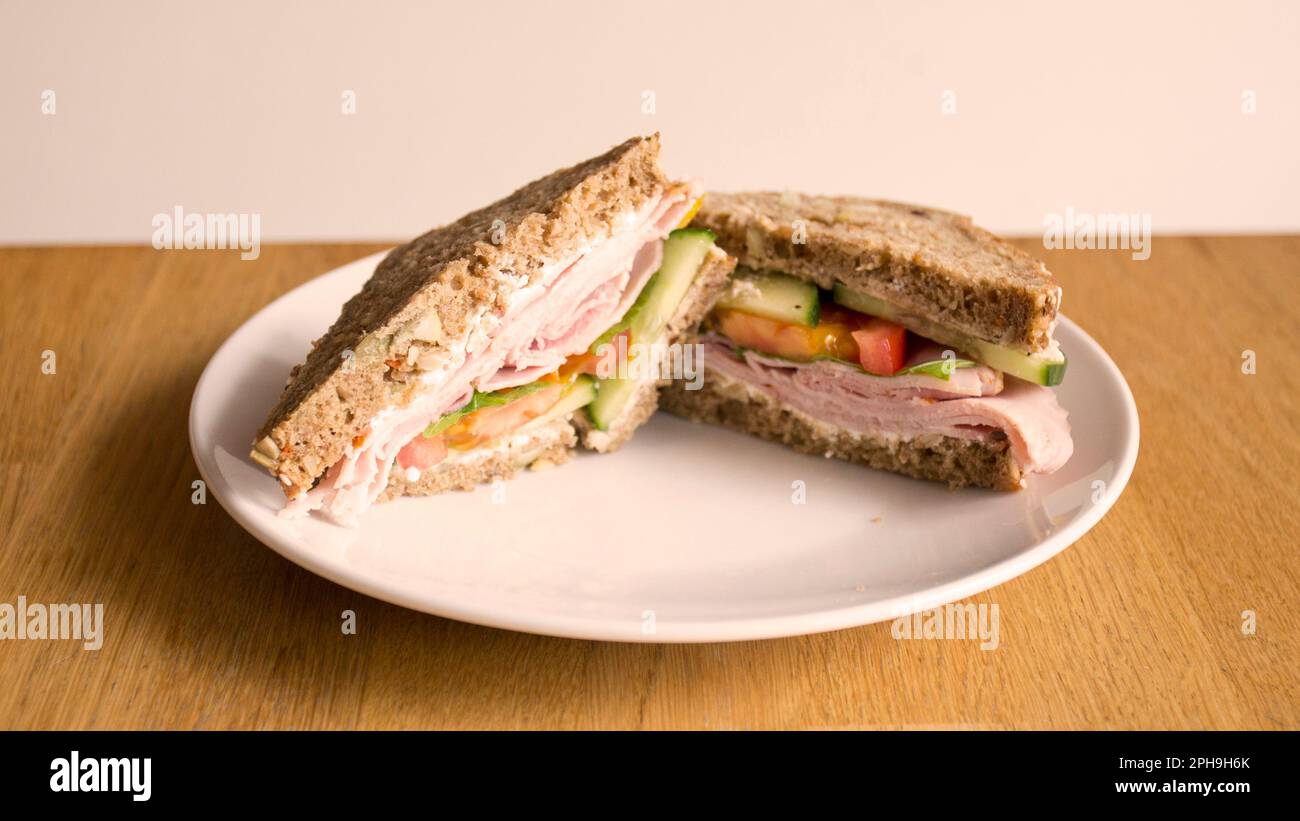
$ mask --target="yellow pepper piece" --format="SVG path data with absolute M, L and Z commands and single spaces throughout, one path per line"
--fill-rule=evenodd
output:
M 677 226 L 678 229 L 686 227 L 690 223 L 701 207 L 703 197 L 698 197 L 694 202 Z

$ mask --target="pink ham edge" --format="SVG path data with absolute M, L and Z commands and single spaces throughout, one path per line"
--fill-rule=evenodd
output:
M 329 468 L 315 487 L 288 502 L 279 515 L 290 519 L 318 510 L 337 523 L 351 526 L 387 487 L 394 462 L 402 447 L 433 421 L 467 403 L 475 390 L 492 391 L 525 384 L 558 368 L 569 356 L 582 352 L 626 313 L 661 262 L 663 242 L 702 191 L 695 181 L 674 188 L 633 218 L 634 229 L 619 233 L 569 263 L 544 274 L 542 282 L 529 284 L 514 295 L 514 302 L 491 335 L 485 350 L 468 352 L 463 362 L 441 383 L 402 409 L 383 412 L 373 420 L 369 434 L 360 449 L 349 446 L 342 460 Z
M 878 377 L 863 374 L 850 366 L 828 361 L 796 363 L 746 351 L 737 359 L 734 348 L 717 336 L 704 339 L 705 368 L 756 388 L 812 418 L 859 433 L 900 435 L 908 437 L 938 433 L 959 438 L 984 439 L 993 428 L 1003 430 L 1009 438 L 1014 459 L 1028 473 L 1051 473 L 1063 466 L 1074 450 L 1066 413 L 1050 389 L 1001 375 L 984 366 L 957 370 L 949 381 L 926 375 Z M 935 357 L 916 355 L 909 362 Z M 999 378 L 995 383 L 984 371 L 990 371 Z

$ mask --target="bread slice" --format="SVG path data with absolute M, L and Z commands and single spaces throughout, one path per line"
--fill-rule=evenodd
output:
M 683 383 L 675 383 L 662 390 L 660 408 L 693 421 L 715 424 L 788 446 L 796 451 L 839 459 L 916 478 L 946 483 L 952 487 L 977 487 L 1011 491 L 1021 488 L 1021 469 L 1012 455 L 1009 441 L 1000 431 L 987 440 L 967 440 L 939 434 L 927 434 L 909 438 L 864 435 L 837 428 L 784 405 L 763 392 L 707 369 L 701 390 L 689 391 Z
M 394 470 L 386 489 L 378 500 L 382 502 L 405 495 L 431 495 L 455 489 L 472 490 L 479 484 L 499 479 L 508 479 L 526 466 L 538 470 L 566 462 L 577 443 L 574 427 L 565 419 L 558 419 L 534 429 L 523 431 L 490 447 L 486 446 L 452 457 L 421 473 L 418 478 L 409 481 L 401 470 Z
M 710 251 L 696 273 L 691 285 L 678 306 L 676 315 L 671 319 L 660 342 L 664 344 L 679 343 L 687 332 L 692 332 L 699 325 L 723 291 L 736 265 L 736 260 L 715 246 Z M 669 379 L 643 381 L 626 407 L 605 431 L 597 430 L 591 423 L 585 412 L 576 413 L 574 419 L 584 447 L 599 452 L 613 452 L 626 443 L 636 429 L 650 418 L 657 408 L 660 389 L 670 383 Z
M 310 488 L 317 477 L 344 455 L 347 445 L 364 434 L 371 419 L 384 408 L 407 406 L 417 393 L 419 372 L 440 370 L 461 351 L 486 314 L 503 316 L 510 295 L 552 262 L 572 258 L 586 245 L 606 239 L 616 230 L 615 219 L 661 196 L 669 183 L 658 166 L 659 140 L 657 136 L 633 138 L 597 157 L 532 182 L 507 197 L 395 249 L 382 261 L 361 292 L 348 301 L 330 330 L 315 343 L 305 362 L 293 370 L 283 393 L 256 436 L 253 458 L 277 475 L 287 496 L 295 498 Z
M 770 192 L 750 193 L 708 193 L 693 224 L 713 230 L 720 246 L 747 268 L 783 272 L 831 289 L 836 281 L 886 301 L 925 321 L 927 336 L 960 348 L 963 338 L 973 338 L 1031 353 L 1049 348 L 1062 291 L 1043 264 L 957 214 L 931 208 L 878 200 Z
M 578 431 L 582 431 L 582 441 L 585 447 L 600 452 L 614 451 L 628 440 L 637 427 L 647 421 L 657 408 L 659 388 L 669 382 L 645 381 L 645 392 L 637 395 L 607 432 L 593 428 L 583 411 L 574 412 L 570 420 L 557 419 L 538 428 L 526 430 L 493 445 L 479 448 L 451 458 L 409 481 L 400 469 L 393 472 L 387 489 L 378 500 L 382 502 L 405 495 L 431 495 L 451 490 L 471 490 L 479 484 L 509 478 L 525 467 L 539 470 L 564 463 L 578 442 Z M 702 264 L 665 332 L 665 341 L 674 342 L 697 326 L 719 296 L 735 266 L 735 259 L 714 247 Z

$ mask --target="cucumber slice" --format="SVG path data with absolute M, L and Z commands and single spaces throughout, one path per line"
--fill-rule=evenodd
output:
M 714 234 L 706 229 L 687 228 L 674 230 L 665 241 L 661 268 L 644 287 L 636 302 L 625 318 L 631 333 L 631 342 L 649 344 L 656 343 L 670 322 L 714 242 Z
M 945 344 L 952 344 L 981 362 L 997 370 L 1039 385 L 1052 386 L 1060 384 L 1063 380 L 1067 366 L 1067 358 L 1059 349 L 1054 348 L 1038 353 L 1027 353 L 973 338 L 955 335 L 928 322 L 912 316 L 889 303 L 868 294 L 850 289 L 841 283 L 836 283 L 833 293 L 834 301 L 853 310 L 897 322 L 924 336 Z
M 665 241 L 661 267 L 644 286 L 636 301 L 622 320 L 598 339 L 591 349 L 593 353 L 623 330 L 629 330 L 632 344 L 653 345 L 659 341 L 714 243 L 714 234 L 706 229 L 686 228 L 674 230 Z M 594 425 L 601 430 L 606 430 L 622 411 L 640 383 L 634 379 L 597 379 L 595 398 L 586 409 Z
M 718 308 L 735 310 L 786 323 L 815 327 L 819 320 L 819 292 L 815 285 L 781 273 L 745 271 L 734 275 L 728 289 L 716 303 Z
M 1058 385 L 1063 381 L 1068 362 L 1065 354 L 1058 349 L 1040 353 L 1028 354 L 985 342 L 976 341 L 972 355 L 992 368 L 1033 383 L 1049 387 Z
M 665 242 L 662 266 L 644 286 L 637 299 L 622 318 L 592 343 L 588 353 L 598 354 L 601 346 L 610 342 L 619 334 L 630 329 L 632 341 L 653 344 L 671 319 L 714 241 L 714 234 L 707 229 L 685 228 L 673 230 Z
M 615 379 L 596 380 L 596 392 L 594 400 L 587 406 L 586 411 L 596 429 L 604 431 L 609 429 L 635 393 L 643 381 L 634 379 Z
M 589 376 L 581 375 L 575 381 L 549 410 L 524 426 L 521 430 L 543 425 L 552 421 L 557 418 L 565 416 L 591 403 L 596 395 L 595 380 Z

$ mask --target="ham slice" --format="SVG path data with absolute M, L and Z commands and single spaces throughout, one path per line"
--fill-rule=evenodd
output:
M 861 434 L 912 437 L 935 433 L 959 438 L 983 439 L 1000 430 L 1009 438 L 1013 456 L 1026 473 L 1050 473 L 1062 467 L 1074 450 L 1066 414 L 1050 389 L 1002 375 L 985 366 L 956 369 L 948 380 L 929 375 L 871 376 L 846 363 L 827 360 L 801 363 L 738 349 L 724 337 L 710 336 L 703 340 L 706 371 L 741 382 L 814 419 Z M 934 350 L 924 349 L 909 358 L 909 363 L 936 358 Z
M 359 448 L 350 446 L 341 461 L 330 467 L 314 488 L 287 503 L 280 516 L 296 517 L 317 509 L 337 523 L 351 525 L 387 487 L 393 464 L 401 448 L 436 419 L 467 404 L 475 389 L 488 392 L 526 384 L 559 368 L 569 356 L 586 351 L 604 331 L 621 319 L 661 264 L 664 238 L 678 225 L 700 193 L 698 184 L 675 186 L 641 211 L 627 215 L 623 229 L 568 262 L 547 267 L 539 278 L 513 294 L 505 315 L 487 334 L 486 344 L 464 352 L 464 358 L 448 372 L 424 375 L 428 388 L 406 407 L 382 411 L 372 421 L 369 435 Z
M 684 202 L 681 210 L 671 209 L 659 218 L 669 226 L 659 234 L 659 223 L 654 224 L 656 235 L 648 241 L 641 237 L 612 239 L 570 267 L 549 291 L 544 285 L 537 286 L 541 297 L 529 300 L 518 316 L 503 323 L 504 330 L 493 339 L 486 357 L 502 356 L 502 367 L 478 382 L 479 390 L 488 392 L 526 384 L 556 369 L 571 355 L 585 352 L 598 337 L 626 313 L 648 280 L 659 269 L 663 254 L 663 238 L 678 222 L 690 203 Z

